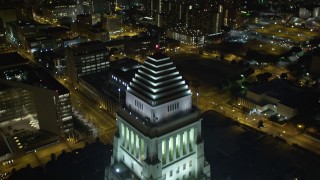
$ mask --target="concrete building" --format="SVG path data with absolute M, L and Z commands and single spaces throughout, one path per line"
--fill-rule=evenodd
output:
M 109 52 L 105 45 L 102 42 L 98 41 L 91 41 L 93 42 L 88 42 L 82 43 L 68 47 L 65 52 L 66 59 L 69 78 L 69 79 L 73 85 L 77 86 L 78 84 L 78 78 L 81 76 L 87 75 L 100 72 L 106 71 L 109 66 Z
M 69 91 L 44 70 L 43 69 L 35 68 L 23 63 L 24 62 L 21 56 L 16 53 L 0 54 L 1 63 L 0 76 L 0 85 L 3 87 L 0 92 L 1 99 L 0 100 L 0 125 L 7 125 L 24 119 L 25 116 L 29 116 L 33 119 L 38 122 L 38 127 L 39 129 L 60 137 L 64 137 L 65 134 L 71 132 L 73 128 L 70 95 Z
M 81 34 L 83 32 L 90 30 L 92 27 L 92 16 L 89 14 L 81 14 L 77 16 L 77 31 Z
M 201 1 L 183 0 L 168 1 L 164 0 L 153 0 L 147 1 L 145 5 L 148 19 L 152 20 L 155 25 L 159 27 L 167 28 L 174 28 L 178 27 L 194 31 L 200 30 L 200 32 L 207 35 L 217 33 L 221 31 L 221 26 L 225 26 L 236 27 L 240 25 L 240 13 L 239 2 L 231 0 L 225 1 L 217 1 L 205 0 Z
M 180 74 L 177 70 L 170 58 L 160 53 L 156 53 L 147 59 L 131 81 L 126 94 L 125 104 L 119 108 L 117 115 L 117 126 L 118 130 L 114 137 L 114 148 L 110 166 L 106 170 L 105 178 L 109 180 L 129 179 L 210 179 L 210 166 L 206 161 L 204 155 L 204 144 L 201 134 L 201 124 L 200 111 L 192 105 L 192 96 L 191 92 Z
M 42 11 L 44 16 L 52 22 L 57 22 L 59 19 L 66 18 L 66 17 L 71 19 L 72 21 L 76 21 L 77 15 L 82 13 L 81 8 L 81 7 L 76 1 L 72 0 L 73 1 L 67 1 L 61 2 L 57 1 L 53 3 L 49 3 L 45 6 L 43 7 Z
M 177 27 L 177 28 L 168 29 L 167 32 L 166 36 L 173 39 L 180 41 L 183 44 L 189 45 L 202 46 L 204 43 L 204 34 L 203 34 L 198 30 L 190 30 L 182 28 Z
M 135 37 L 131 38 L 126 41 L 124 41 L 124 52 L 128 55 L 138 55 L 148 54 L 156 49 L 156 45 L 160 44 L 159 43 L 159 37 L 155 36 L 147 36 L 145 37 Z
M 120 15 L 102 15 L 102 19 L 101 17 L 102 23 L 102 28 L 107 31 L 111 34 L 120 33 L 122 29 L 122 16 Z
M 45 32 L 41 31 L 41 30 L 49 28 L 52 25 L 46 24 L 42 24 L 26 22 L 10 22 L 8 23 L 7 24 L 7 34 L 6 34 L 8 41 L 12 44 L 21 46 L 25 46 L 27 38 L 34 38 L 46 36 Z
M 93 8 L 93 12 L 96 13 L 114 13 L 115 9 L 115 2 L 112 0 L 92 0 Z
M 302 110 L 304 105 L 306 107 L 309 103 L 313 102 L 314 96 L 313 98 L 313 93 L 301 88 L 295 86 L 284 80 L 277 79 L 248 89 L 246 96 L 239 98 L 238 104 L 244 107 L 252 112 L 256 112 L 256 113 L 268 116 L 274 115 L 278 115 L 282 120 L 289 119 L 297 115 Z

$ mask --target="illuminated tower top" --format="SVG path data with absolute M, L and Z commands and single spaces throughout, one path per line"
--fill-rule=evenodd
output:
M 128 88 L 126 99 L 126 107 L 129 107 L 132 111 L 137 113 L 143 117 L 147 118 L 149 123 L 156 124 L 178 113 L 189 111 L 192 107 L 191 91 L 189 90 L 188 86 L 182 76 L 176 68 L 170 58 L 160 52 L 158 52 L 153 55 L 147 58 L 147 59 L 135 75 Z

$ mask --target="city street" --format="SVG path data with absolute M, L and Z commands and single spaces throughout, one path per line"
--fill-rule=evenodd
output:
M 112 144 L 113 140 L 114 133 L 116 132 L 116 123 L 115 118 L 111 117 L 111 116 L 107 111 L 103 109 L 96 103 L 91 100 L 73 87 L 66 81 L 60 79 L 59 81 L 68 88 L 71 94 L 71 98 L 72 106 L 73 107 L 83 114 L 85 118 L 89 120 L 98 130 L 98 133 L 101 140 L 106 144 Z
M 61 141 L 57 143 L 56 143 L 46 146 L 40 148 L 35 151 L 29 152 L 22 156 L 18 155 L 16 156 L 18 157 L 13 158 L 13 163 L 9 165 L 1 164 L 0 165 L 0 173 L 9 172 L 14 168 L 17 170 L 26 167 L 27 164 L 30 164 L 31 167 L 44 166 L 51 158 L 51 154 L 55 154 L 57 156 L 64 150 L 68 152 L 72 151 L 72 150 L 84 147 L 85 143 L 84 141 L 79 142 L 75 144 L 65 141 Z

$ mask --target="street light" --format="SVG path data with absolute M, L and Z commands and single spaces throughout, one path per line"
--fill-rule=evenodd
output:
M 198 99 L 199 93 L 195 94 L 197 95 L 197 106 L 198 104 Z
M 118 99 L 120 105 L 120 87 L 118 90 Z

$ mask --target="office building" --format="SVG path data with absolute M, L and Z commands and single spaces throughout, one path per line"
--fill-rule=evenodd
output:
M 90 41 L 92 42 L 88 42 L 82 43 L 68 47 L 65 52 L 67 64 L 67 67 L 69 78 L 72 84 L 77 85 L 78 83 L 78 77 L 95 73 L 106 71 L 109 66 L 109 52 L 106 46 L 102 42 L 98 41 Z
M 120 33 L 122 29 L 122 16 L 120 15 L 103 15 L 102 18 L 102 28 L 107 31 L 111 34 Z
M 37 122 L 39 129 L 50 133 L 54 135 L 62 137 L 73 130 L 73 126 L 71 104 L 69 91 L 44 70 L 42 69 L 33 67 L 27 63 L 21 56 L 16 53 L 8 53 L 6 54 L 1 54 L 0 57 L 1 61 L 0 78 L 1 91 L 0 92 L 1 99 L 0 100 L 0 125 L 4 126 L 10 124 L 26 119 L 32 119 Z

